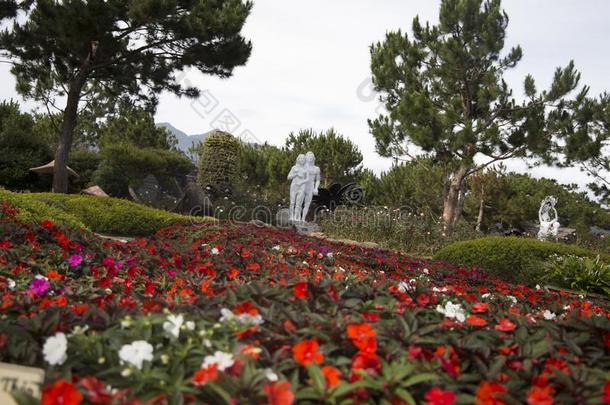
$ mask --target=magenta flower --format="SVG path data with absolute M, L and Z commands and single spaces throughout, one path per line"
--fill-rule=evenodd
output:
M 82 256 L 78 255 L 73 255 L 69 258 L 68 262 L 71 267 L 75 267 L 81 264 L 83 260 Z
M 50 287 L 50 283 L 49 283 L 47 278 L 43 276 L 39 275 L 37 275 L 32 281 L 29 287 L 28 291 L 37 295 L 40 296 L 44 295 L 46 292 Z

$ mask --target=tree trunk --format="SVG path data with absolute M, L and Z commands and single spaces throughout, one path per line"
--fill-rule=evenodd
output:
M 484 188 L 482 188 L 481 191 L 480 201 L 479 206 L 479 210 L 478 214 L 476 228 L 474 229 L 478 232 L 481 232 L 482 224 L 484 217 L 484 211 L 485 199 Z
M 468 170 L 467 166 L 462 166 L 452 173 L 452 177 L 445 196 L 444 201 L 442 218 L 443 222 L 443 232 L 448 236 L 452 234 L 455 225 L 461 214 L 460 206 L 461 195 L 463 192 L 464 181 Z
M 58 193 L 68 193 L 68 173 L 67 168 L 70 150 L 72 145 L 73 133 L 77 123 L 78 107 L 82 90 L 86 82 L 91 71 L 92 62 L 95 57 L 98 44 L 97 41 L 92 41 L 90 45 L 90 52 L 83 62 L 73 80 L 70 82 L 66 106 L 64 111 L 60 137 L 55 155 L 54 174 L 52 191 Z

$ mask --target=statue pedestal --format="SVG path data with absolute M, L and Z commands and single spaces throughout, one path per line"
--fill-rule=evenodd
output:
M 297 232 L 298 233 L 302 235 L 311 235 L 309 234 L 320 232 L 320 227 L 319 225 L 315 223 L 305 222 L 293 222 L 293 226 Z

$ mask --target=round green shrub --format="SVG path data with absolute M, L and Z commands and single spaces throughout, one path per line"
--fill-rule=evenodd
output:
M 531 238 L 513 237 L 488 237 L 452 243 L 440 250 L 434 255 L 434 259 L 465 266 L 474 266 L 479 267 L 509 282 L 517 283 L 534 284 L 538 282 L 543 274 L 543 267 L 548 258 L 552 255 L 570 255 L 595 258 L 599 254 L 604 262 L 610 263 L 610 255 L 596 252 L 576 246 L 546 241 L 539 241 Z
M 235 137 L 228 133 L 220 131 L 215 131 L 206 138 L 201 149 L 199 177 L 199 182 L 202 187 L 211 186 L 220 191 L 231 190 L 236 182 L 239 170 L 240 148 L 239 142 Z

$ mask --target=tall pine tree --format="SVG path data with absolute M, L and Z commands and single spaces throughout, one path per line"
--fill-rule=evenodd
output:
M 506 71 L 515 67 L 522 58 L 522 49 L 518 46 L 504 52 L 508 17 L 502 9 L 500 0 L 443 0 L 440 7 L 439 24 L 422 24 L 417 16 L 412 22 L 412 36 L 400 31 L 387 33 L 385 41 L 371 45 L 373 83 L 388 111 L 368 123 L 376 140 L 376 149 L 382 156 L 395 157 L 407 154 L 409 145 L 415 145 L 452 168 L 444 198 L 442 218 L 446 232 L 450 233 L 461 214 L 465 178 L 489 165 L 513 157 L 542 156 L 555 148 L 559 131 L 571 131 L 554 118 L 559 110 L 569 114 L 568 99 L 574 104 L 583 99 L 588 89 L 584 86 L 573 100 L 569 98 L 579 85 L 580 76 L 572 62 L 566 67 L 557 69 L 550 89 L 538 93 L 532 77 L 528 75 L 524 81 L 525 98 L 517 101 L 503 77 Z M 483 164 L 475 163 L 475 157 L 484 157 Z
M 183 86 L 177 77 L 178 72 L 191 68 L 213 75 L 228 77 L 236 66 L 245 64 L 251 52 L 251 44 L 242 37 L 240 33 L 253 4 L 249 1 L 233 0 L 202 1 L 198 0 L 71 0 L 67 1 L 45 0 L 10 0 L 1 2 L 0 17 L 12 20 L 12 24 L 0 35 L 0 47 L 13 63 L 12 72 L 17 80 L 17 90 L 25 97 L 51 104 L 60 99 L 65 101 L 55 162 L 53 190 L 57 192 L 67 192 L 67 163 L 79 109 L 85 103 L 106 100 L 112 103 L 120 97 L 143 103 L 152 111 L 162 90 L 195 98 L 199 93 L 197 89 Z

